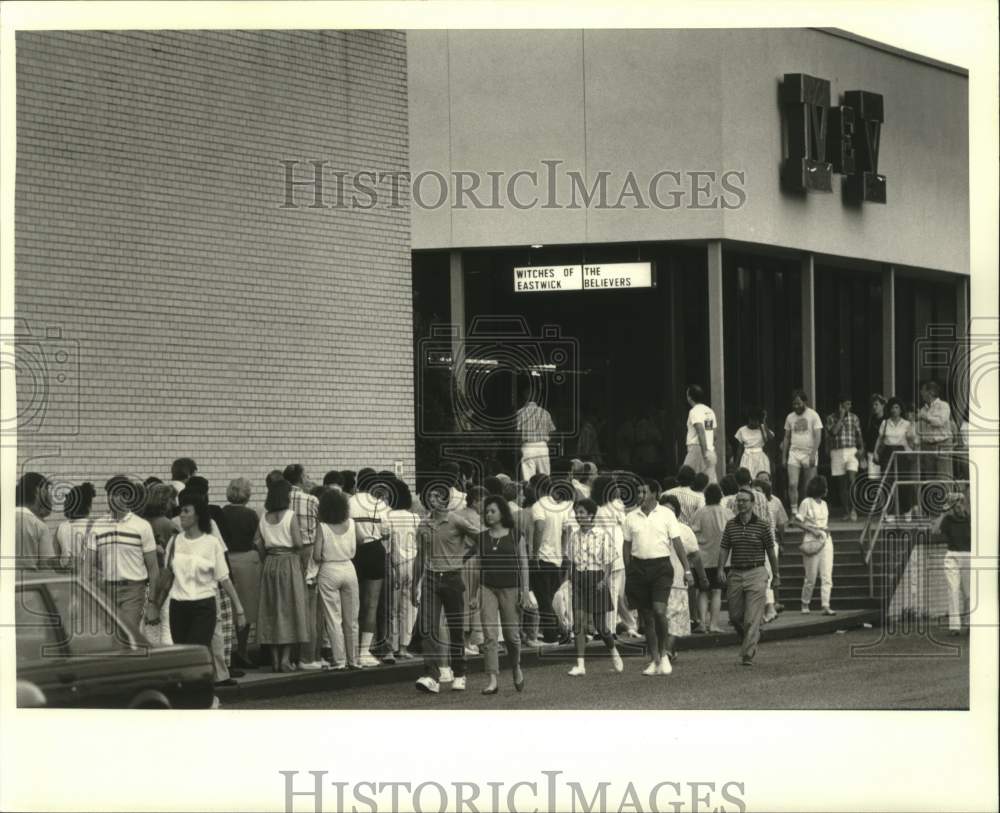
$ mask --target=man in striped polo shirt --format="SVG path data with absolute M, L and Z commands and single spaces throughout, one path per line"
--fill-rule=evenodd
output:
M 116 608 L 119 619 L 133 630 L 138 630 L 146 602 L 147 584 L 155 588 L 159 577 L 159 571 L 155 539 L 150 523 L 134 514 L 132 509 L 141 502 L 142 487 L 125 475 L 116 475 L 106 482 L 105 487 L 110 514 L 95 522 L 88 542 L 89 550 L 96 568 L 96 577 L 108 599 Z M 150 621 L 158 619 L 158 608 L 150 606 Z
M 765 609 L 768 575 L 764 560 L 769 561 L 773 575 L 772 584 L 774 588 L 780 587 L 780 578 L 774 553 L 771 530 L 768 522 L 758 517 L 754 512 L 755 496 L 751 488 L 743 486 L 736 495 L 737 516 L 728 522 L 722 535 L 718 565 L 718 580 L 726 586 L 729 618 L 738 635 L 742 638 L 741 655 L 743 666 L 750 666 L 756 653 Z M 729 571 L 724 568 L 730 551 L 732 555 Z

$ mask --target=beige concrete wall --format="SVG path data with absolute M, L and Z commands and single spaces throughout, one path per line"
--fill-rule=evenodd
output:
M 642 184 L 659 170 L 745 170 L 746 204 L 740 209 L 634 209 L 551 209 L 413 209 L 413 248 L 716 238 L 739 240 L 899 264 L 968 273 L 968 172 L 967 77 L 818 30 L 760 30 L 408 31 L 412 172 L 544 170 L 542 159 L 560 159 L 593 183 L 599 170 L 611 171 L 616 191 L 630 169 Z M 862 89 L 884 94 L 886 115 L 879 170 L 887 176 L 888 204 L 853 208 L 841 202 L 839 176 L 835 176 L 833 194 L 790 195 L 780 190 L 781 130 L 777 85 L 785 72 L 805 72 L 831 81 L 834 104 L 843 90 Z M 569 181 L 563 178 L 558 197 L 568 203 Z

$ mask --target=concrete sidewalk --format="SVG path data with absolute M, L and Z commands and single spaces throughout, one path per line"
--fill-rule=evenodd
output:
M 390 683 L 415 681 L 422 673 L 422 657 L 417 655 L 414 660 L 359 670 L 292 673 L 271 673 L 270 667 L 247 671 L 246 676 L 238 679 L 238 686 L 216 688 L 221 703 L 274 697 L 320 691 L 331 691 Z M 762 642 L 826 635 L 870 625 L 880 625 L 881 615 L 880 610 L 846 610 L 830 618 L 815 611 L 809 614 L 786 611 L 773 622 L 762 627 Z M 700 634 L 677 639 L 677 653 L 721 647 L 735 647 L 738 643 L 735 632 L 729 631 L 722 634 Z M 572 645 L 539 649 L 527 649 L 522 652 L 521 664 L 526 669 L 558 658 L 567 659 L 576 657 Z M 619 641 L 619 650 L 624 658 L 644 655 L 643 641 Z M 472 674 L 482 673 L 484 665 L 482 655 L 467 657 L 467 673 Z M 724 612 L 720 625 L 729 630 L 728 617 Z M 589 647 L 603 649 L 601 641 L 591 642 Z M 507 659 L 501 655 L 501 669 Z

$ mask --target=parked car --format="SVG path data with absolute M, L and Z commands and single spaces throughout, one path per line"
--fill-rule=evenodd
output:
M 19 693 L 27 706 L 111 708 L 210 708 L 213 703 L 213 668 L 209 650 L 201 646 L 152 647 L 145 638 L 122 623 L 96 587 L 68 572 L 42 571 L 19 571 L 16 592 L 16 666 L 19 685 L 33 686 L 36 691 Z

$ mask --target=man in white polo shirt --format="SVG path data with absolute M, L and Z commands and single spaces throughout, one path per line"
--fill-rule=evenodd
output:
M 816 476 L 820 444 L 822 439 L 823 423 L 818 413 L 808 407 L 808 398 L 803 390 L 795 390 L 792 396 L 792 412 L 786 417 L 784 439 L 782 445 L 782 455 L 787 467 L 788 477 L 789 500 L 792 510 L 797 510 L 799 503 L 799 485 L 801 476 L 804 472 L 806 485 Z
M 643 617 L 649 663 L 643 675 L 667 675 L 673 671 L 668 655 L 668 602 L 674 574 L 671 558 L 671 549 L 683 568 L 685 585 L 694 584 L 691 570 L 680 536 L 679 522 L 671 508 L 659 504 L 660 486 L 654 479 L 645 479 L 639 489 L 640 507 L 625 516 L 624 533 L 624 558 L 626 562 L 626 595 L 630 605 L 638 610 Z
M 695 474 L 700 473 L 706 474 L 711 482 L 717 482 L 715 439 L 715 432 L 717 421 L 714 411 L 704 402 L 705 398 L 702 388 L 698 385 L 692 385 L 687 388 L 686 395 L 690 408 L 687 420 L 687 434 L 686 439 L 687 453 L 683 464 L 693 469 Z
M 136 632 L 139 628 L 147 595 L 147 584 L 155 588 L 159 577 L 159 570 L 155 538 L 150 523 L 134 514 L 133 507 L 142 501 L 142 487 L 125 475 L 116 475 L 106 482 L 105 487 L 110 514 L 94 523 L 88 542 L 88 553 L 96 568 L 97 583 L 102 586 L 109 601 L 116 607 L 119 619 Z M 158 618 L 158 608 L 150 606 L 151 620 Z
M 528 481 L 535 473 L 547 474 L 551 473 L 548 443 L 549 438 L 556 428 L 549 412 L 534 402 L 530 397 L 530 389 L 525 384 L 522 396 L 526 403 L 516 412 L 516 430 L 522 442 L 521 455 L 522 480 Z

